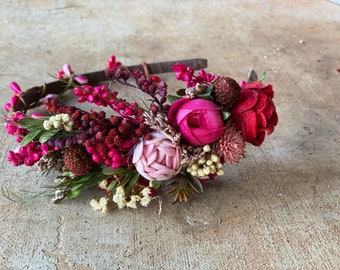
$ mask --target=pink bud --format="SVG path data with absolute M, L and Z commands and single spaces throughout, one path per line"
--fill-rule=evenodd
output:
M 71 76 L 72 71 L 70 65 L 66 64 L 63 65 L 63 70 L 66 75 Z
M 76 96 L 83 96 L 83 90 L 79 88 L 74 88 L 74 90 L 73 91 Z
M 85 76 L 80 75 L 76 75 L 78 76 L 75 76 L 75 81 L 76 81 L 80 84 L 85 84 L 89 81 L 88 80 Z
M 21 89 L 19 85 L 15 82 L 11 82 L 10 85 L 10 87 L 16 95 L 17 95 L 21 93 Z
M 92 160 L 97 163 L 103 162 L 102 161 L 102 160 L 101 156 L 96 153 L 95 152 L 92 156 Z
M 87 100 L 87 98 L 85 97 L 79 97 L 81 98 L 77 99 L 77 102 L 82 103 L 86 102 Z
M 93 92 L 97 94 L 100 94 L 101 92 L 101 87 L 94 87 L 94 88 Z
M 88 94 L 87 101 L 91 103 L 95 101 L 96 99 L 94 95 L 89 95 Z
M 120 110 L 126 109 L 124 108 L 126 107 L 124 103 L 120 102 L 119 101 L 116 105 L 116 107 Z
M 124 113 L 128 116 L 132 115 L 132 110 L 128 107 L 127 106 L 124 110 Z
M 86 149 L 87 152 L 90 153 L 95 153 L 95 149 L 96 148 L 87 146 Z
M 101 96 L 102 96 L 103 99 L 107 98 L 109 95 L 110 94 L 106 91 L 104 92 L 103 92 Z
M 8 113 L 11 109 L 12 105 L 10 103 L 6 103 L 4 107 L 4 108 Z
M 11 101 L 12 102 L 10 102 L 13 106 L 17 104 L 19 100 L 18 96 L 14 95 L 13 97 L 12 95 Z
M 65 74 L 63 70 L 59 70 L 61 71 L 58 71 L 57 75 L 57 79 L 59 80 L 62 79 L 64 74 Z
M 44 115 L 39 113 L 32 113 L 31 116 L 33 118 L 39 118 L 44 117 Z

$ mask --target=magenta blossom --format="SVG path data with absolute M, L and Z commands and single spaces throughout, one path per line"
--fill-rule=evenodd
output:
M 175 146 L 171 140 L 164 134 L 160 132 L 154 132 L 150 134 L 154 137 L 150 140 L 141 140 L 137 145 L 134 151 L 132 161 L 135 165 L 138 172 L 146 179 L 151 181 L 156 180 L 164 180 L 168 179 L 177 174 L 181 167 L 181 151 L 179 146 Z
M 9 116 L 6 116 L 5 119 L 6 120 L 5 127 L 7 131 L 8 134 L 17 136 L 16 137 L 16 141 L 18 142 L 21 142 L 23 137 L 27 134 L 27 130 L 19 127 L 18 123 L 20 119 L 24 118 L 27 116 L 23 113 L 18 111 L 19 112 L 15 112 L 13 115 Z
M 197 99 L 183 98 L 178 100 L 171 105 L 168 115 L 169 123 L 180 130 L 182 137 L 187 143 L 198 146 L 209 144 L 218 140 L 224 132 L 224 126 L 219 106 L 209 100 L 203 99 Z
M 212 73 L 208 73 L 203 69 L 199 70 L 198 75 L 196 75 L 195 76 L 193 67 L 189 66 L 186 66 L 186 65 L 182 63 L 178 63 L 173 66 L 172 69 L 176 74 L 176 79 L 178 80 L 185 81 L 187 87 L 192 87 L 196 85 L 197 83 L 209 85 L 214 79 L 218 77 Z
M 32 166 L 44 155 L 50 150 L 51 150 L 49 146 L 48 145 L 44 143 L 40 145 L 33 142 L 30 142 L 30 143 L 24 146 L 20 146 L 19 148 L 14 151 L 9 151 L 8 154 L 7 159 L 15 166 L 19 166 L 23 164 L 27 165 L 28 166 Z

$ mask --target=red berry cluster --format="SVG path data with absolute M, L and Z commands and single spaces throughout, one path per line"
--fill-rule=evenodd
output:
M 136 145 L 142 136 L 146 139 L 151 138 L 149 127 L 141 119 L 138 121 L 133 121 L 129 118 L 124 118 L 120 116 L 112 116 L 107 118 L 104 111 L 94 112 L 96 111 L 87 112 L 79 109 L 73 106 L 65 106 L 56 100 L 52 99 L 45 100 L 46 109 L 51 113 L 66 113 L 70 115 L 72 119 L 75 131 L 71 136 L 76 139 L 76 143 L 80 142 L 85 146 L 87 151 L 91 156 L 92 160 L 97 163 L 103 164 L 116 168 L 124 166 L 133 166 L 130 162 L 129 155 L 134 145 Z M 64 138 L 66 142 L 70 139 L 68 138 Z M 64 143 L 63 147 L 68 147 Z

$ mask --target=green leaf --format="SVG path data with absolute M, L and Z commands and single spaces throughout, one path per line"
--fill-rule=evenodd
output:
M 262 74 L 260 76 L 259 82 L 260 82 L 263 83 L 261 82 L 265 79 L 266 75 L 266 72 L 262 72 Z
M 118 184 L 118 181 L 114 181 L 110 183 L 110 184 L 107 188 L 107 189 L 110 193 L 114 188 L 116 188 Z
M 198 178 L 191 175 L 189 176 L 192 181 L 191 183 L 189 180 L 189 184 L 198 192 L 203 192 L 203 187 L 199 179 Z
M 213 100 L 213 97 L 209 94 L 205 94 L 201 95 L 203 94 L 198 94 L 197 97 L 208 100 Z
M 185 96 L 186 94 L 186 89 L 180 89 L 176 91 L 176 94 L 179 96 Z
M 42 133 L 39 139 L 40 144 L 41 143 L 44 143 L 54 136 L 59 130 L 60 129 L 53 129 Z
M 159 189 L 160 185 L 161 186 L 162 181 L 161 181 L 156 180 L 152 181 L 152 188 L 156 190 Z
M 207 88 L 205 92 L 207 92 L 211 93 L 214 88 L 214 85 L 212 84 L 210 84 Z
M 222 117 L 223 121 L 228 119 L 231 113 L 227 111 L 222 111 Z
M 84 185 L 83 184 L 79 184 L 74 186 L 73 186 L 71 190 L 67 195 L 69 198 L 73 199 L 77 197 L 80 193 L 84 187 Z
M 167 99 L 171 102 L 169 103 L 172 103 L 182 98 L 179 96 L 171 95 L 167 95 Z
M 21 142 L 21 146 L 25 146 L 26 145 L 32 141 L 40 135 L 41 131 L 42 130 L 35 130 L 30 132 L 23 138 L 23 140 Z
M 203 93 L 199 93 L 197 96 L 201 98 L 209 100 L 213 100 L 212 95 L 211 97 L 212 91 L 214 86 L 212 85 L 210 85 Z
M 133 174 L 129 181 L 127 186 L 126 186 L 124 190 L 125 192 L 125 194 L 129 194 L 133 188 L 137 183 L 139 178 L 139 172 L 138 174 L 137 172 Z
M 108 175 L 108 176 L 117 174 L 124 173 L 130 170 L 127 169 L 122 167 L 118 168 L 114 169 L 116 168 L 108 167 L 104 167 L 102 168 L 102 172 L 104 175 Z
M 20 119 L 18 123 L 21 128 L 25 128 L 31 131 L 31 130 L 42 129 L 43 127 L 43 121 L 45 120 L 39 119 L 38 119 L 26 117 L 27 118 L 24 118 Z

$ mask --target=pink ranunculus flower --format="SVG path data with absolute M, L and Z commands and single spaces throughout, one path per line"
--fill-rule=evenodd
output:
M 178 173 L 181 167 L 181 151 L 179 146 L 175 146 L 171 140 L 163 133 L 159 132 L 154 132 L 150 134 L 154 137 L 150 140 L 141 140 L 137 145 L 134 151 L 132 160 L 138 172 L 146 179 L 151 181 L 156 180 L 165 180 L 170 178 Z
M 195 99 L 186 98 L 182 98 L 173 103 L 170 108 L 168 115 L 169 122 L 176 128 L 178 128 L 182 135 L 182 137 L 187 143 L 198 146 L 209 144 L 218 140 L 223 133 L 225 128 L 223 122 L 220 107 L 213 102 L 209 100 L 199 98 Z

